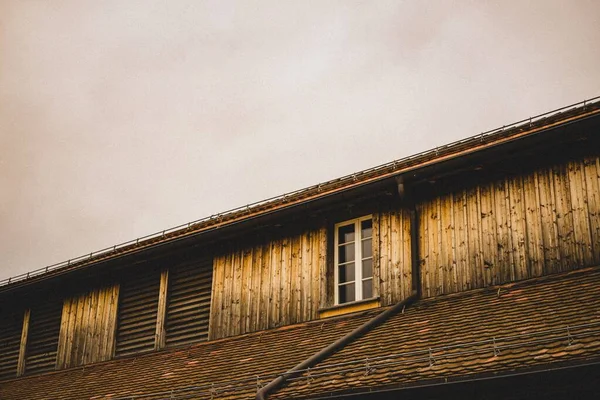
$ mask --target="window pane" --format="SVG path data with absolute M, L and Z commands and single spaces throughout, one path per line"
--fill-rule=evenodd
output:
M 373 282 L 372 278 L 367 280 L 363 280 L 362 285 L 363 299 L 373 298 Z
M 362 238 L 367 238 L 372 236 L 372 220 L 370 219 L 361 222 L 362 236 Z
M 356 280 L 355 279 L 355 265 L 354 263 L 351 263 L 341 266 L 338 267 L 338 272 L 339 284 L 343 283 Z
M 355 244 L 351 243 L 338 247 L 338 263 L 341 264 L 348 262 L 354 261 L 355 257 Z
M 339 300 L 338 302 L 339 304 L 348 302 L 355 301 L 355 284 L 354 283 L 350 284 L 341 286 L 338 287 L 339 291 Z
M 339 244 L 350 242 L 355 240 L 354 237 L 355 237 L 354 232 L 354 224 L 349 225 L 343 226 L 338 228 L 338 236 Z
M 362 258 L 367 258 L 372 257 L 372 239 L 366 239 L 368 240 L 363 240 L 361 245 L 362 247 Z
M 367 259 L 369 260 L 363 260 L 362 263 L 362 277 L 363 279 L 372 277 L 372 259 Z

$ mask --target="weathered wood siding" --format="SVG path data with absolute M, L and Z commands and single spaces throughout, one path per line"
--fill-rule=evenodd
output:
M 380 296 L 381 305 L 389 305 L 394 304 L 410 296 L 412 287 L 410 216 L 409 211 L 398 209 L 400 210 L 386 211 L 373 215 L 373 232 L 374 286 L 374 297 Z
M 174 266 L 169 269 L 165 328 L 166 346 L 174 346 L 207 340 L 209 321 L 213 267 L 212 258 L 204 258 L 197 261 Z
M 424 297 L 467 290 L 534 277 L 600 263 L 600 163 L 598 157 L 547 168 L 443 195 L 419 205 L 419 255 L 421 263 L 422 287 Z
M 57 349 L 61 324 L 62 302 L 58 300 L 47 300 L 46 302 L 36 305 L 31 308 L 26 350 L 25 363 L 25 374 L 31 374 L 54 370 L 56 366 Z
M 326 294 L 326 260 L 327 230 L 323 228 L 308 231 L 294 236 L 276 239 L 269 242 L 246 248 L 235 248 L 226 254 L 215 257 L 214 264 L 213 292 L 209 334 L 210 339 L 236 335 L 314 319 L 318 318 L 318 311 L 322 296 Z
M 94 290 L 82 295 L 64 300 L 57 358 L 57 368 L 71 367 L 111 359 L 114 352 L 116 320 L 119 290 L 119 286 L 115 285 L 105 288 Z

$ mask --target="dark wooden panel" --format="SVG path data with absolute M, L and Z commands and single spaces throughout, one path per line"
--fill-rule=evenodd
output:
M 25 367 L 25 374 L 31 374 L 54 370 L 56 365 L 56 359 L 60 328 L 61 324 L 62 302 L 57 300 L 50 300 L 39 305 L 32 307 L 31 310 L 28 334 Z
M 156 321 L 160 282 L 160 271 L 156 269 L 142 271 L 126 276 L 121 283 L 118 318 L 116 350 L 116 356 L 120 356 L 153 350 L 155 343 Z
M 18 363 L 23 320 L 23 311 L 0 309 L 0 379 L 16 377 Z
M 175 346 L 200 341 L 207 340 L 210 311 L 212 280 L 212 258 L 206 258 L 193 263 L 179 265 L 169 269 L 169 278 L 168 299 L 166 313 L 166 346 Z

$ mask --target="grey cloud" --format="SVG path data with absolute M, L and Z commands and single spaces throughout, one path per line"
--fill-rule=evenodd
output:
M 31 270 L 164 228 L 375 165 L 551 109 L 600 94 L 599 6 L 595 1 L 532 1 L 506 2 L 442 1 L 314 2 L 130 1 L 88 2 L 76 1 L 26 2 L 9 0 L 0 3 L 0 274 L 0 278 Z

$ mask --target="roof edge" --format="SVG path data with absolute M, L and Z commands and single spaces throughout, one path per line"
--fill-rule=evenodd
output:
M 328 196 L 409 172 L 416 169 L 442 162 L 526 137 L 562 125 L 600 114 L 600 96 L 566 106 L 498 128 L 419 153 L 335 179 L 324 182 L 278 196 L 253 203 L 151 234 L 25 273 L 0 280 L 0 293 L 11 287 L 33 283 L 45 278 L 133 253 L 161 244 L 196 235 L 307 203 Z

